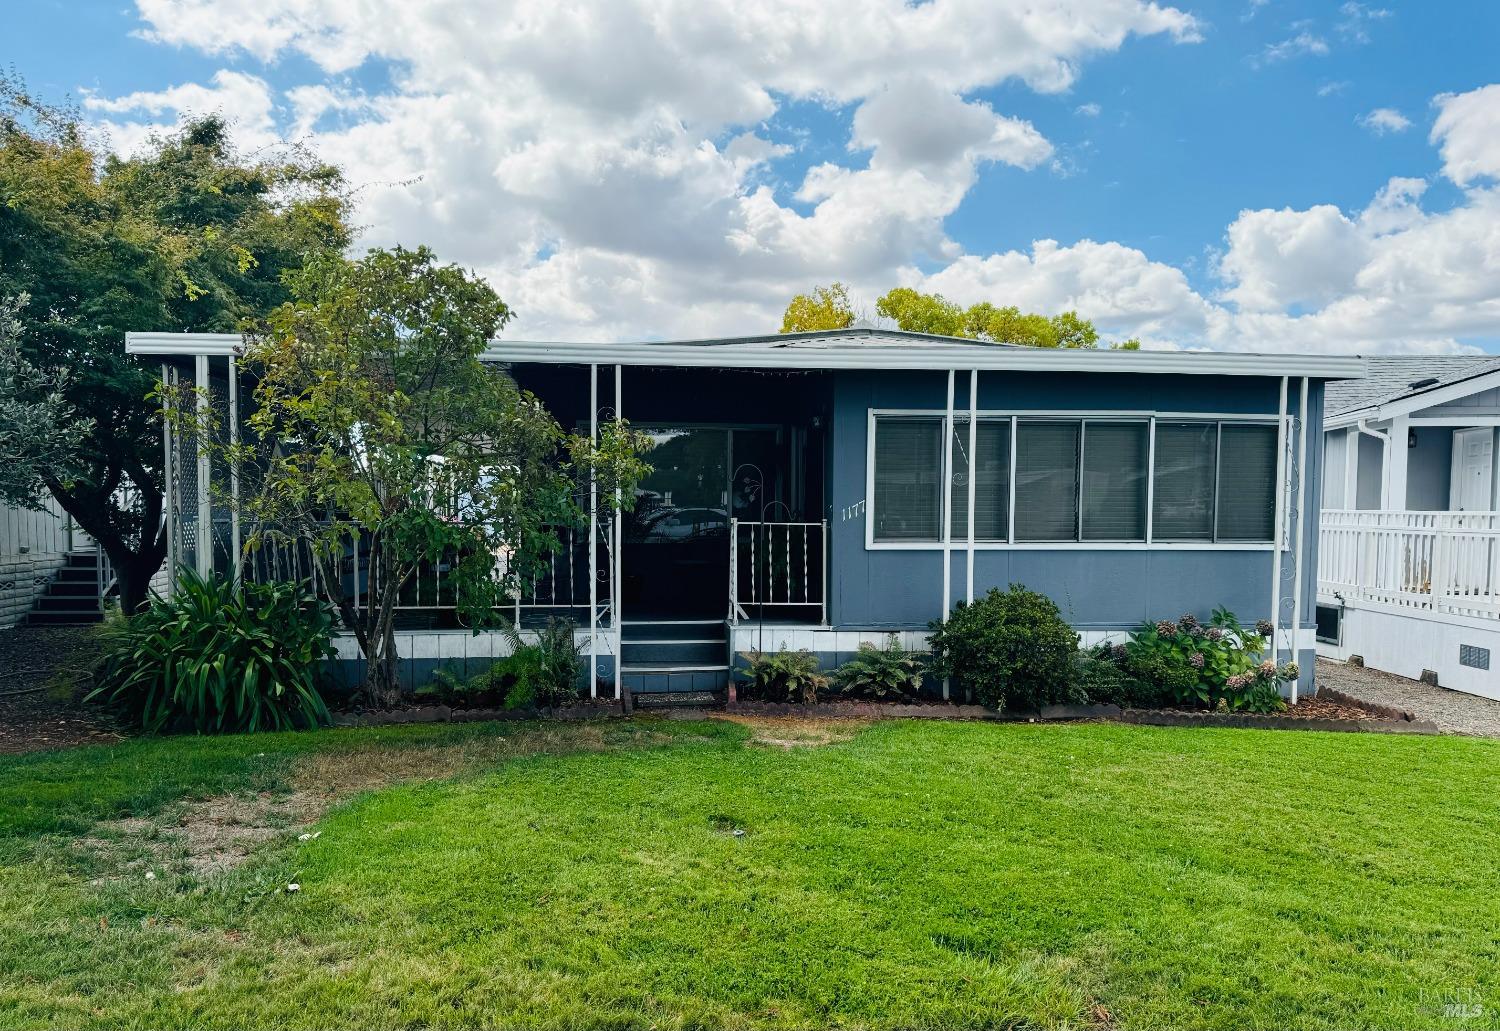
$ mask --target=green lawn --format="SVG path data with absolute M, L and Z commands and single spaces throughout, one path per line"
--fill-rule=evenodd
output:
M 148 741 L 0 761 L 0 1026 L 726 1027 L 1500 1027 L 1500 742 L 1461 739 L 1092 726 L 881 723 L 834 743 L 788 749 L 752 743 L 738 724 L 638 721 L 601 727 L 459 726 Z M 239 867 L 202 873 L 182 835 L 208 810 L 250 813 L 272 829 Z M 300 817 L 320 836 L 299 843 Z

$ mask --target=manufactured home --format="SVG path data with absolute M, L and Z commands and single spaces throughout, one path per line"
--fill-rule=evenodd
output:
M 753 649 L 808 648 L 831 666 L 865 643 L 896 633 L 910 647 L 922 647 L 930 622 L 989 589 L 1018 583 L 1051 596 L 1087 644 L 1121 637 L 1144 622 L 1227 607 L 1244 621 L 1273 620 L 1278 654 L 1302 662 L 1301 690 L 1312 687 L 1325 384 L 1363 374 L 1363 359 L 1336 356 L 1040 349 L 866 328 L 839 331 L 668 342 L 568 343 L 496 340 L 484 355 L 535 394 L 564 426 L 584 432 L 617 418 L 652 436 L 651 467 L 628 513 L 566 531 L 546 574 L 514 601 L 522 627 L 550 614 L 571 617 L 590 660 L 595 693 L 699 691 L 722 688 L 740 654 Z M 238 513 L 222 510 L 207 486 L 215 471 L 180 442 L 169 456 L 174 560 L 208 571 L 225 565 L 239 544 Z M 497 634 L 471 634 L 444 613 L 437 569 L 432 592 L 413 591 L 400 635 L 404 678 L 420 684 L 438 667 L 487 662 L 504 647 Z M 202 385 L 236 417 L 240 385 L 235 336 L 132 334 L 127 349 L 159 363 L 167 380 Z

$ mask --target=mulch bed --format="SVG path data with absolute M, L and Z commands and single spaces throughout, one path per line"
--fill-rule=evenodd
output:
M 0 630 L 0 755 L 118 741 L 125 735 L 105 711 L 79 703 L 67 687 L 53 687 L 55 678 L 86 664 L 90 648 L 89 628 L 40 626 Z

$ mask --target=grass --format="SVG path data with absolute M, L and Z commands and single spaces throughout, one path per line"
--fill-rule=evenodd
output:
M 1096 726 L 878 723 L 800 747 L 778 726 L 762 746 L 741 724 L 638 721 L 601 727 L 454 726 L 135 742 L 0 762 L 0 1026 L 708 1027 L 1500 1027 L 1500 743 L 1465 739 Z M 195 805 L 229 793 L 251 814 L 292 798 L 307 802 L 233 868 L 200 875 L 179 851 Z M 297 841 L 303 817 L 320 836 Z

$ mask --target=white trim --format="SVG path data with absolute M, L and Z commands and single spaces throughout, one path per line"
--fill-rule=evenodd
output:
M 947 374 L 946 397 L 946 411 L 942 427 L 944 446 L 944 459 L 941 479 L 942 485 L 940 538 L 943 544 L 942 599 L 940 617 L 945 623 L 951 604 L 951 514 L 952 504 L 951 493 L 954 470 L 953 465 L 953 437 L 955 430 L 954 407 L 956 370 L 950 368 Z
M 1208 351 L 1136 351 L 1011 347 L 896 332 L 869 332 L 737 338 L 698 342 L 560 342 L 492 340 L 481 357 L 486 361 L 515 363 L 739 368 L 937 370 L 961 367 L 985 370 L 1080 371 L 1114 374 L 1179 374 L 1266 377 L 1268 367 L 1285 373 L 1331 379 L 1357 379 L 1366 376 L 1366 361 L 1361 357 L 1308 354 L 1262 354 Z M 129 333 L 126 339 L 126 353 L 160 355 L 227 354 L 244 343 L 236 334 Z
M 196 442 L 197 478 L 196 488 L 197 526 L 196 569 L 200 576 L 207 578 L 212 576 L 214 571 L 214 551 L 211 494 L 211 455 L 203 440 Z M 209 422 L 209 387 L 210 381 L 209 356 L 201 353 L 195 356 L 194 384 L 197 431 L 200 435 Z
M 622 612 L 623 592 L 623 514 L 621 506 L 621 493 L 618 484 L 614 491 L 614 504 L 612 562 L 611 591 L 612 596 L 611 619 L 613 626 L 620 632 L 621 650 L 614 664 L 614 687 L 616 700 L 622 698 L 623 664 L 623 616 Z M 615 364 L 614 413 L 617 435 L 620 429 L 623 412 L 622 365 Z
M 1233 414 L 1079 410 L 1071 411 L 1002 411 L 973 408 L 977 418 L 971 425 L 971 439 L 978 420 L 1010 421 L 1009 466 L 1008 541 L 974 540 L 965 544 L 971 550 L 1144 550 L 1152 548 L 1173 550 L 1272 551 L 1285 541 L 1281 520 L 1285 484 L 1284 445 L 1287 419 L 1278 414 L 1238 413 Z M 1050 419 L 1081 422 L 1145 423 L 1148 427 L 1146 540 L 1131 541 L 1083 541 L 1081 511 L 1076 522 L 1080 540 L 1015 542 L 1017 436 L 1019 421 L 1044 421 Z M 1153 522 L 1156 422 L 1186 422 L 1239 423 L 1278 426 L 1278 466 L 1277 512 L 1274 541 L 1179 541 L 1155 539 Z M 867 408 L 866 433 L 865 550 L 870 551 L 911 551 L 944 550 L 944 599 L 951 597 L 951 483 L 953 422 L 938 409 L 892 409 L 871 407 Z M 875 536 L 875 435 L 879 418 L 919 418 L 937 422 L 945 437 L 944 467 L 948 475 L 940 477 L 943 493 L 941 507 L 943 523 L 936 541 L 876 541 Z M 1217 497 L 1218 457 L 1218 434 L 1216 429 L 1215 493 Z M 1080 440 L 1080 510 L 1082 505 L 1082 444 Z M 974 508 L 971 500 L 969 535 L 973 537 Z M 971 444 L 970 464 L 975 462 Z M 971 476 L 970 491 L 972 497 L 974 480 Z M 1217 535 L 1217 507 L 1214 516 Z
M 1500 415 L 1476 415 L 1467 416 L 1454 416 L 1432 417 L 1410 416 L 1407 423 L 1414 428 L 1430 427 L 1481 428 L 1500 426 Z
M 974 599 L 976 526 L 977 446 L 977 414 L 978 370 L 973 368 L 970 372 L 968 434 L 968 476 L 966 510 L 966 603 L 972 604 Z
M 231 561 L 233 582 L 238 585 L 241 579 L 242 545 L 242 532 L 240 508 L 240 465 L 237 456 L 230 464 L 230 477 Z M 228 426 L 230 446 L 237 455 L 240 438 L 238 392 L 238 368 L 235 356 L 230 354 L 227 358 L 228 370 Z
M 598 618 L 597 599 L 598 487 L 596 474 L 591 469 L 589 489 L 589 551 L 588 564 L 589 586 L 589 678 L 590 697 L 596 698 L 598 693 L 598 650 L 597 646 Z M 590 437 L 592 446 L 597 447 L 598 441 L 598 364 L 590 364 Z
M 1277 642 L 1281 626 L 1281 576 L 1282 550 L 1287 538 L 1286 498 L 1288 487 L 1286 464 L 1287 440 L 1286 416 L 1288 409 L 1288 377 L 1280 377 L 1278 418 L 1274 536 L 1276 544 L 1272 565 L 1270 621 L 1273 626 L 1270 647 L 1273 659 L 1278 656 Z
M 1294 567 L 1294 589 L 1292 626 L 1295 644 L 1296 636 L 1301 629 L 1302 600 L 1307 532 L 1305 517 L 1307 509 L 1305 496 L 1308 429 L 1309 383 L 1304 376 L 1301 380 L 1298 425 L 1297 492 L 1295 498 L 1295 515 L 1293 551 Z M 1298 702 L 1299 679 L 1292 681 L 1292 705 Z

